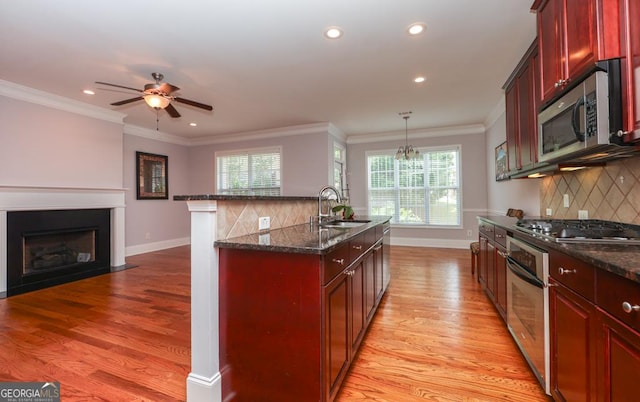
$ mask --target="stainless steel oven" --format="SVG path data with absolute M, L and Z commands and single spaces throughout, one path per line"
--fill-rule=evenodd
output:
M 521 240 L 508 236 L 507 241 L 507 324 L 509 330 L 524 356 L 547 394 L 550 394 L 550 384 L 549 380 L 550 368 L 549 344 L 548 281 L 549 261 L 547 252 L 537 248 Z

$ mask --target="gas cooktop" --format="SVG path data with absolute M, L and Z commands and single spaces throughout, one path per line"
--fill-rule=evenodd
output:
M 591 243 L 614 244 L 640 244 L 640 225 L 634 225 L 616 222 L 590 219 L 584 220 L 535 219 L 521 219 L 515 224 L 515 229 L 550 241 L 570 243 Z

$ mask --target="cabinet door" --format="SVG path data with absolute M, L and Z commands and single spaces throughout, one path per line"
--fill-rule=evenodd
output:
M 600 327 L 600 335 L 598 355 L 599 356 L 598 375 L 600 379 L 598 400 L 604 402 L 616 402 L 637 401 L 639 396 L 640 374 L 640 334 L 634 331 L 602 310 L 598 310 L 598 316 Z
M 487 258 L 488 250 L 488 239 L 484 235 L 480 234 L 479 237 L 479 245 L 480 249 L 479 256 L 478 276 L 478 280 L 485 288 L 486 284 L 488 261 L 488 256 Z
M 551 371 L 551 391 L 556 401 L 596 401 L 596 364 L 595 360 L 596 338 L 596 317 L 594 305 L 566 288 L 554 280 L 550 279 L 551 284 L 550 293 Z
M 366 324 L 366 312 L 369 310 L 365 310 L 365 296 L 367 292 L 366 286 L 367 286 L 365 277 L 366 273 L 365 265 L 367 258 L 365 258 L 355 265 L 350 271 L 351 291 L 350 296 L 351 306 L 350 310 L 351 318 L 351 350 L 354 354 L 360 343 Z
M 563 78 L 562 63 L 562 46 L 561 21 L 561 0 L 550 0 L 543 3 L 541 7 L 537 9 L 537 28 L 539 45 L 540 59 L 541 95 L 543 99 L 551 99 L 557 90 L 557 83 Z
M 506 320 L 507 302 L 506 274 L 507 266 L 506 264 L 507 252 L 504 247 L 498 245 L 496 246 L 495 267 L 496 275 L 495 304 L 503 319 Z
M 493 243 L 489 242 L 487 244 L 487 264 L 486 289 L 485 287 L 486 292 L 492 301 L 495 301 L 496 276 L 495 263 L 495 247 Z
M 564 0 L 564 15 L 562 19 L 564 35 L 564 42 L 566 46 L 562 60 L 566 67 L 565 73 L 563 78 L 575 77 L 588 69 L 593 67 L 598 58 L 597 52 L 596 7 L 596 0 Z
M 519 112 L 518 99 L 518 85 L 514 83 L 506 89 L 505 96 L 506 134 L 506 138 L 508 154 L 507 162 L 508 166 L 508 171 L 511 172 L 521 169 L 522 165 L 519 157 L 520 153 L 519 132 L 519 125 L 518 116 Z
M 375 278 L 374 282 L 375 290 L 375 301 L 377 305 L 384 294 L 384 251 L 382 243 L 380 243 L 373 249 L 374 260 L 374 264 Z
M 640 22 L 640 2 L 636 0 L 624 0 L 625 8 L 624 18 L 622 22 L 623 34 L 623 42 L 625 46 L 624 52 L 626 56 L 624 60 L 626 73 L 626 85 L 624 96 L 627 105 L 625 122 L 624 123 L 624 130 L 630 132 L 626 140 L 631 141 L 640 140 Z
M 537 105 L 538 105 L 536 88 L 537 82 L 536 74 L 538 73 L 537 62 L 538 62 L 537 51 L 534 51 L 531 55 L 517 79 L 518 93 L 518 129 L 520 149 L 520 164 L 522 168 L 531 167 L 537 160 Z
M 349 276 L 342 272 L 325 287 L 325 309 L 324 322 L 325 326 L 323 379 L 325 400 L 333 399 L 348 369 L 350 362 L 350 349 L 349 322 L 351 318 L 349 298 L 350 290 Z

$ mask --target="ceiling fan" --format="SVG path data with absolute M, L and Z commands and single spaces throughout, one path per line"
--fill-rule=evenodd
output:
M 151 74 L 156 83 L 150 83 L 145 85 L 143 90 L 125 86 L 103 82 L 96 82 L 96 84 L 105 85 L 139 92 L 141 95 L 136 97 L 112 103 L 113 106 L 118 106 L 134 102 L 139 100 L 143 100 L 151 107 L 157 109 L 165 109 L 171 117 L 176 118 L 181 116 L 171 103 L 174 99 L 177 102 L 189 105 L 210 111 L 214 109 L 212 106 L 176 96 L 170 94 L 181 89 L 171 84 L 162 82 L 164 76 L 160 73 L 155 72 Z

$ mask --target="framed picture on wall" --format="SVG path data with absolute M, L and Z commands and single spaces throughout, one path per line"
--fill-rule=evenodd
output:
M 506 141 L 501 144 L 495 148 L 495 167 L 496 181 L 500 181 L 509 179 L 507 172 L 507 147 Z
M 136 151 L 136 173 L 137 199 L 141 200 L 160 199 L 168 199 L 168 156 L 154 154 Z

